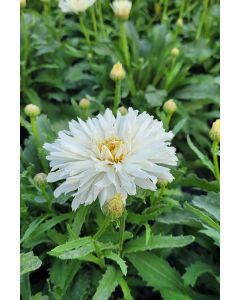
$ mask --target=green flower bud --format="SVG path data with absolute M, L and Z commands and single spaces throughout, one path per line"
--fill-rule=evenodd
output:
M 179 56 L 180 52 L 178 48 L 174 47 L 176 48 L 172 48 L 171 53 L 172 56 L 175 57 Z
M 114 81 L 120 81 L 124 79 L 126 75 L 126 74 L 121 63 L 118 62 L 118 63 L 114 65 L 110 73 L 110 78 Z
M 128 112 L 127 108 L 126 108 L 123 106 L 122 106 L 118 108 L 118 111 L 122 114 L 120 115 L 124 115 L 123 116 L 127 114 Z
M 35 117 L 39 116 L 41 112 L 39 107 L 33 104 L 30 104 L 26 105 L 24 110 L 25 114 L 29 117 Z
M 172 114 L 176 111 L 177 107 L 177 106 L 174 100 L 172 99 L 170 99 L 164 103 L 163 108 L 164 112 L 168 114 Z
M 20 8 L 24 8 L 26 5 L 26 0 L 20 0 Z
M 39 187 L 41 187 L 46 184 L 47 180 L 46 182 L 47 175 L 44 173 L 39 173 L 35 175 L 34 178 L 34 183 Z
M 214 123 L 213 121 L 212 127 L 210 131 L 210 136 L 213 141 L 215 141 L 219 142 L 220 140 L 220 119 L 217 119 Z
M 90 106 L 90 101 L 88 99 L 84 98 L 80 100 L 79 105 L 82 109 L 88 109 Z
M 117 193 L 114 197 L 109 200 L 104 204 L 103 209 L 104 214 L 113 220 L 116 219 L 118 219 L 122 215 L 124 211 L 124 207 L 123 198 L 121 194 L 122 193 Z
M 182 28 L 183 26 L 183 19 L 181 18 L 179 18 L 176 23 L 177 27 Z

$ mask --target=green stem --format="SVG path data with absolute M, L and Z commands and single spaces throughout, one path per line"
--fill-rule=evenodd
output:
M 162 16 L 162 20 L 164 23 L 167 19 L 168 8 L 168 4 L 169 0 L 164 0 L 164 7 Z
M 125 229 L 126 213 L 126 211 L 124 211 L 121 217 L 120 221 L 119 238 L 119 254 L 123 253 L 122 252 L 123 245 L 123 241 Z
M 42 194 L 44 197 L 47 203 L 47 206 L 50 213 L 52 210 L 51 198 L 49 197 L 46 191 L 46 187 L 44 184 L 41 188 Z
M 170 122 L 173 114 L 168 113 L 166 117 L 165 126 L 166 127 L 165 129 L 166 131 L 169 127 Z
M 108 217 L 105 217 L 105 218 L 101 226 L 97 232 L 94 236 L 95 241 L 96 240 L 100 238 L 101 236 L 105 231 L 109 225 L 111 221 Z
M 184 13 L 185 4 L 187 3 L 185 3 L 186 1 L 187 0 L 182 0 L 182 5 L 181 3 L 179 18 L 182 18 Z
M 106 37 L 106 32 L 104 23 L 102 11 L 102 7 L 101 0 L 97 0 L 97 5 L 98 15 L 100 22 L 101 31 L 103 36 Z
M 123 54 L 126 66 L 127 66 L 128 72 L 130 69 L 130 56 L 128 46 L 127 38 L 125 28 L 125 21 L 120 20 L 120 44 Z
M 98 34 L 96 19 L 95 10 L 93 5 L 90 9 L 90 12 L 93 25 L 95 37 L 96 39 Z
M 213 141 L 212 148 L 213 161 L 215 169 L 215 176 L 218 183 L 219 188 L 220 186 L 220 174 L 218 160 L 217 154 L 218 150 L 218 141 Z
M 210 0 L 205 0 L 204 7 L 201 17 L 197 31 L 196 35 L 196 39 L 197 41 L 200 37 L 202 32 L 202 29 L 204 25 L 205 21 L 208 11 L 208 1 Z
M 160 193 L 159 198 L 162 198 L 165 192 L 166 188 L 166 187 L 164 184 L 161 188 L 161 192 Z
M 48 165 L 45 159 L 40 151 L 41 145 L 38 134 L 36 120 L 38 119 L 35 117 L 31 117 L 30 119 L 31 127 L 33 135 L 34 138 L 36 143 L 38 155 L 40 161 L 42 165 L 43 169 L 46 174 L 48 173 Z
M 119 80 L 118 79 L 115 83 L 115 94 L 114 99 L 113 112 L 116 116 L 117 110 L 118 109 L 121 99 L 121 81 Z
M 83 17 L 82 13 L 80 13 L 79 16 L 79 18 L 81 30 L 85 37 L 87 45 L 89 46 L 91 45 L 91 41 L 90 40 L 88 31 L 84 24 Z
M 26 88 L 27 83 L 26 82 L 26 72 L 28 63 L 29 49 L 29 42 L 28 33 L 28 29 L 24 14 L 24 10 L 22 10 L 21 11 L 22 28 L 23 30 L 23 40 L 24 54 L 23 61 L 24 59 L 22 70 L 23 70 L 22 74 L 23 86 L 23 90 L 27 89 Z

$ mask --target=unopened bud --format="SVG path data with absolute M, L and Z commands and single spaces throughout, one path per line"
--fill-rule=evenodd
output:
M 158 16 L 160 16 L 161 12 L 162 9 L 160 4 L 159 3 L 155 3 L 154 6 L 155 15 Z
M 121 193 L 117 193 L 116 195 L 105 203 L 103 207 L 103 211 L 105 214 L 107 216 L 113 220 L 118 218 L 123 214 L 124 210 L 124 205 L 123 198 Z
M 179 18 L 176 23 L 177 27 L 182 28 L 183 26 L 183 19 L 181 18 Z
M 20 8 L 24 8 L 26 5 L 26 0 L 20 0 Z
M 122 20 L 127 20 L 129 17 L 132 5 L 132 2 L 128 0 L 116 0 L 112 3 L 112 7 L 115 15 Z
M 174 47 L 176 48 L 172 48 L 171 53 L 172 56 L 175 57 L 179 56 L 180 52 L 178 48 Z
M 128 112 L 127 108 L 123 106 L 122 106 L 118 108 L 118 111 L 122 114 L 120 115 L 124 115 L 123 116 L 127 114 Z
M 114 65 L 110 73 L 110 78 L 114 81 L 120 81 L 124 79 L 126 75 L 126 74 L 121 63 L 118 62 L 118 63 Z
M 169 181 L 167 179 L 159 178 L 158 180 L 158 184 L 162 187 L 166 187 L 168 185 Z
M 210 136 L 213 141 L 215 141 L 219 142 L 220 140 L 220 119 L 217 119 L 214 123 L 213 121 L 212 127 L 210 131 Z
M 79 105 L 82 109 L 88 109 L 90 106 L 90 101 L 88 99 L 84 98 L 80 100 Z
M 29 117 L 36 117 L 40 115 L 40 111 L 41 112 L 39 107 L 33 104 L 29 104 L 25 106 L 24 110 L 25 114 Z
M 177 107 L 177 106 L 174 100 L 172 99 L 170 99 L 164 103 L 163 108 L 164 112 L 168 114 L 172 114 L 176 111 Z
M 45 185 L 47 176 L 45 173 L 39 173 L 35 175 L 34 178 L 34 183 L 39 187 L 43 187 L 41 186 Z

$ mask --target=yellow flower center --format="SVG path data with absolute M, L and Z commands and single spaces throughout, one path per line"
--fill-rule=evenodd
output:
M 122 161 L 125 156 L 125 150 L 124 143 L 121 139 L 117 137 L 113 137 L 105 140 L 101 142 L 98 146 L 100 152 L 100 156 L 98 158 L 101 160 L 107 160 L 113 163 L 117 163 Z

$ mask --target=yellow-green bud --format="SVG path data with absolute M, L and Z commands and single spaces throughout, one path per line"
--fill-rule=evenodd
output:
M 112 69 L 110 73 L 110 78 L 114 81 L 120 81 L 124 79 L 126 75 L 126 74 L 121 63 L 120 64 L 119 62 L 115 64 Z
M 176 111 L 177 107 L 177 106 L 174 100 L 172 99 L 170 99 L 164 103 L 163 108 L 164 112 L 168 114 L 172 114 Z
M 114 197 L 109 200 L 104 204 L 103 209 L 104 214 L 113 220 L 118 218 L 122 215 L 124 211 L 124 207 L 123 198 L 121 193 L 117 193 Z
M 179 56 L 180 52 L 178 48 L 174 47 L 173 49 L 172 47 L 171 54 L 174 58 L 175 57 Z
M 112 6 L 114 13 L 119 19 L 123 20 L 127 20 L 129 17 L 132 5 L 132 2 L 128 0 L 115 0 L 112 4 Z
M 210 131 L 210 136 L 213 141 L 215 141 L 219 142 L 220 140 L 220 119 L 217 119 L 214 123 L 213 121 L 212 127 Z
M 82 109 L 88 109 L 90 106 L 90 101 L 88 99 L 84 98 L 80 100 L 79 105 Z
M 122 114 L 120 115 L 124 115 L 123 116 L 127 114 L 128 112 L 127 108 L 123 106 L 122 106 L 118 108 L 118 111 Z
M 39 107 L 33 104 L 29 104 L 25 106 L 24 110 L 25 114 L 29 117 L 35 117 L 39 116 L 41 112 Z
M 45 185 L 47 176 L 45 173 L 39 173 L 35 175 L 34 178 L 34 183 L 39 187 L 43 187 L 41 186 Z
M 20 8 L 24 8 L 26 5 L 26 0 L 20 0 Z
M 159 178 L 158 180 L 158 184 L 162 187 L 166 187 L 168 185 L 169 181 L 167 179 Z
M 181 18 L 179 18 L 176 23 L 177 27 L 182 28 L 183 26 L 183 19 Z
M 160 16 L 162 9 L 161 5 L 159 3 L 155 3 L 154 6 L 155 15 L 158 16 Z

